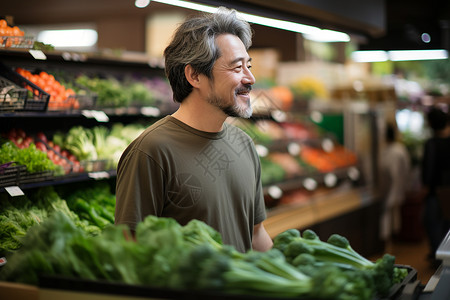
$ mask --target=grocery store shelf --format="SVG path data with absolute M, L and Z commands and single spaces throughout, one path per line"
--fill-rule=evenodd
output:
M 56 62 L 74 62 L 82 64 L 90 64 L 114 66 L 139 67 L 158 69 L 162 69 L 162 67 L 159 63 L 151 61 L 153 60 L 146 55 L 136 53 L 132 55 L 127 53 L 119 55 L 115 55 L 111 54 L 109 55 L 94 53 L 68 52 L 67 51 L 48 51 L 42 52 L 46 57 L 45 61 Z M 12 59 L 20 59 L 35 60 L 29 49 L 0 49 L 0 58 L 5 57 Z
M 285 230 L 293 228 L 306 228 L 344 214 L 356 210 L 364 205 L 362 190 L 349 187 L 345 187 L 341 190 L 333 188 L 332 192 L 328 191 L 322 191 L 313 196 L 307 201 L 303 203 L 288 205 L 281 205 L 269 210 L 267 220 L 263 223 L 266 229 L 272 238 Z
M 25 190 L 39 187 L 59 185 L 78 182 L 84 182 L 94 180 L 106 179 L 115 177 L 117 173 L 116 170 L 111 170 L 107 171 L 88 172 L 82 173 L 75 173 L 67 175 L 51 177 L 45 180 L 37 180 L 34 182 L 25 183 L 23 184 L 19 183 L 18 186 L 20 189 Z M 4 187 L 0 188 L 0 192 L 6 191 Z

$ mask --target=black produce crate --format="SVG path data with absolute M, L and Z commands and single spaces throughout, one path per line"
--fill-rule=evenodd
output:
M 9 80 L 1 76 L 0 77 L 0 112 L 10 112 L 23 110 L 26 102 L 27 96 L 27 90 L 19 87 L 15 84 Z
M 53 179 L 53 171 L 47 171 L 35 172 L 31 173 L 31 172 L 26 171 L 21 174 L 20 180 L 20 184 L 23 184 L 32 183 L 45 181 Z
M 27 89 L 27 96 L 23 110 L 26 111 L 46 111 L 48 106 L 50 95 L 44 91 L 39 87 L 16 72 L 9 67 L 0 62 L 0 75 L 6 78 L 14 83 L 20 87 Z
M 282 299 L 313 300 L 321 300 L 313 298 L 303 297 L 290 298 L 270 297 L 255 295 L 223 293 L 216 291 L 207 291 L 179 290 L 138 285 L 131 285 L 119 282 L 118 283 L 102 280 L 88 280 L 68 277 L 56 276 L 39 276 L 39 288 L 60 290 L 70 292 L 85 292 L 105 295 L 106 294 L 118 296 L 134 297 L 138 300 L 139 297 L 144 298 L 156 299 L 211 300 L 278 300 Z M 409 266 L 396 265 L 396 267 L 408 269 L 408 274 L 402 283 L 394 285 L 387 297 L 373 299 L 376 300 L 386 300 L 405 299 L 402 295 L 405 288 L 417 281 L 417 271 Z M 406 299 L 417 299 L 413 296 Z
M 19 185 L 21 179 L 21 175 L 26 171 L 26 167 L 25 165 L 21 165 L 11 166 L 10 163 L 6 163 L 8 164 L 4 164 L 0 165 L 0 187 L 4 187 L 16 185 Z

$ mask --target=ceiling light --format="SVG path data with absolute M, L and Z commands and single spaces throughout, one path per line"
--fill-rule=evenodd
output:
M 148 6 L 150 4 L 150 0 L 136 0 L 135 2 L 135 6 L 138 8 L 144 8 Z
M 303 34 L 306 39 L 318 42 L 348 42 L 350 41 L 350 37 L 349 35 L 345 33 L 332 30 L 328 30 L 324 29 L 317 32 L 315 32 L 311 34 Z
M 401 61 L 424 60 L 433 60 L 446 59 L 448 58 L 448 54 L 447 50 L 440 49 L 438 50 L 398 50 L 384 51 L 378 50 L 358 51 L 354 51 L 351 55 L 352 60 L 355 62 L 380 62 L 389 60 L 394 61 Z
M 98 36 L 96 30 L 90 29 L 69 29 L 67 30 L 45 30 L 40 32 L 37 37 L 37 40 L 43 43 L 52 45 L 55 47 L 90 47 L 96 44 Z
M 421 38 L 421 40 L 425 43 L 429 43 L 431 42 L 431 38 L 430 34 L 426 33 L 422 33 Z
M 304 34 L 309 36 L 309 38 L 317 41 L 328 42 L 346 42 L 350 41 L 350 37 L 346 33 L 330 30 L 324 30 L 317 27 L 294 22 L 281 20 L 259 16 L 241 12 L 238 13 L 242 18 L 251 23 L 281 29 Z M 181 0 L 153 0 L 153 1 L 175 6 L 211 13 L 217 12 L 217 7 L 214 7 Z
M 386 51 L 380 51 L 376 50 L 370 51 L 371 50 L 367 51 L 356 51 L 352 52 L 351 57 L 354 62 L 378 62 L 387 61 L 388 59 L 388 55 Z
M 448 58 L 448 54 L 447 50 L 438 50 L 393 50 L 388 52 L 391 61 L 402 61 L 423 60 L 429 60 L 446 59 Z

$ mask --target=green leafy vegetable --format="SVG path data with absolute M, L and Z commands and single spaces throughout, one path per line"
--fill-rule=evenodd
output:
M 354 289 L 345 291 L 356 297 L 361 297 L 356 299 L 369 299 L 376 294 L 383 296 L 387 294 L 394 283 L 395 257 L 387 253 L 381 258 L 375 262 L 370 261 L 355 251 L 350 245 L 349 241 L 343 236 L 336 234 L 331 235 L 326 242 L 321 240 L 314 231 L 308 229 L 303 232 L 303 236 L 301 236 L 299 231 L 294 229 L 289 229 L 274 238 L 274 248 L 278 249 L 284 253 L 288 262 L 315 278 L 320 278 L 314 282 L 326 282 L 335 278 L 346 278 L 345 282 L 352 285 Z M 344 294 L 338 287 L 337 291 L 340 295 Z M 341 286 L 345 286 L 343 282 L 341 285 L 335 283 L 336 287 Z M 328 290 L 319 289 L 318 291 L 327 292 Z M 401 280 L 397 277 L 396 281 Z M 326 279 L 330 276 L 329 280 Z

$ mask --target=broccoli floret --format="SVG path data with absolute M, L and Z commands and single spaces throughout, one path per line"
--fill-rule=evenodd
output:
M 310 275 L 313 279 L 313 286 L 312 297 L 322 299 L 351 300 L 368 300 L 374 298 L 374 292 L 373 279 L 366 272 L 355 269 L 342 269 L 332 264 L 326 263 L 317 269 L 315 273 Z
M 407 276 L 409 273 L 407 269 L 405 268 L 394 267 L 393 278 L 393 283 L 396 284 L 403 282 L 403 281 Z
M 289 229 L 279 234 L 274 238 L 273 243 L 273 248 L 279 249 L 280 251 L 284 252 L 285 248 L 293 241 L 300 237 L 300 233 L 298 230 L 294 229 Z
M 333 234 L 326 242 L 321 240 L 314 231 L 307 229 L 301 234 L 292 234 L 297 231 L 292 231 L 281 233 L 282 237 L 279 239 L 279 243 L 274 243 L 274 247 L 283 252 L 286 257 L 286 261 L 297 267 L 298 270 L 310 276 L 315 274 L 314 268 L 320 269 L 324 265 L 332 265 L 342 271 L 357 272 L 363 276 L 372 278 L 375 291 L 382 296 L 387 294 L 394 283 L 394 264 L 395 258 L 390 255 L 386 255 L 381 259 L 376 262 L 372 262 L 361 255 L 352 248 L 347 238 L 337 234 Z M 354 284 L 357 278 L 348 277 L 349 284 Z M 313 255 L 315 262 L 308 256 L 306 254 Z M 369 287 L 372 285 L 364 285 Z M 276 241 L 277 237 L 273 239 Z
M 390 289 L 394 283 L 393 281 L 394 269 L 395 257 L 389 254 L 385 254 L 384 256 L 376 261 L 371 269 L 375 284 L 377 292 L 383 296 L 387 295 Z
M 337 234 L 333 234 L 328 238 L 327 242 L 338 247 L 345 248 L 349 248 L 350 246 L 350 244 L 347 238 L 341 235 Z
M 300 240 L 295 240 L 290 243 L 287 246 L 284 251 L 284 255 L 286 256 L 286 260 L 290 262 L 291 262 L 300 254 L 306 253 L 307 254 L 313 254 L 314 252 L 314 248 Z
M 319 238 L 317 234 L 312 230 L 310 229 L 306 229 L 303 233 L 303 238 L 309 240 L 319 240 Z

